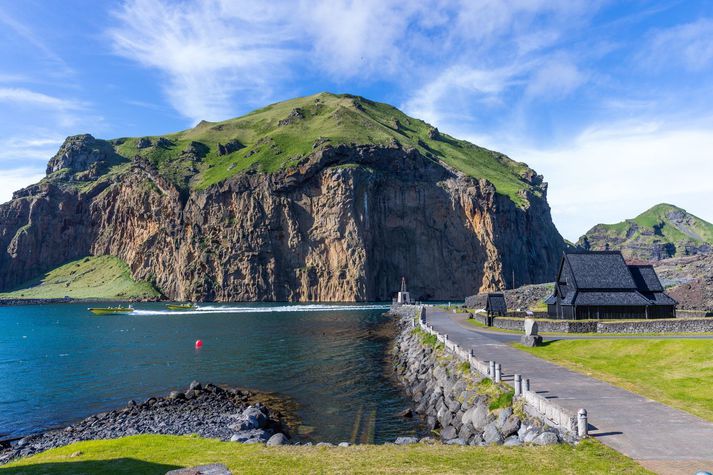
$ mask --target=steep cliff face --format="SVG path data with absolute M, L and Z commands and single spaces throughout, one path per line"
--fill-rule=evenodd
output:
M 126 261 L 135 278 L 153 282 L 166 297 L 179 300 L 252 301 L 256 300 L 317 301 L 389 300 L 404 275 L 414 296 L 425 299 L 458 299 L 479 291 L 493 290 L 518 285 L 551 280 L 564 243 L 551 222 L 545 185 L 535 173 L 523 173 L 517 203 L 486 180 L 470 177 L 424 151 L 393 141 L 387 144 L 353 144 L 323 143 L 290 165 L 269 173 L 248 169 L 207 186 L 191 186 L 191 174 L 179 178 L 140 154 L 131 161 L 110 152 L 118 145 L 88 136 L 71 137 L 48 168 L 49 176 L 44 182 L 16 193 L 12 201 L 0 206 L 0 287 L 8 290 L 70 259 L 90 255 L 114 255 Z M 110 167 L 87 181 L 88 171 L 100 169 Z M 191 157 L 191 166 L 200 167 L 199 159 Z

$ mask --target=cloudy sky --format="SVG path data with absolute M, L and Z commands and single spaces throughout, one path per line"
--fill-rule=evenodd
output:
M 554 221 L 565 237 L 574 240 L 598 222 L 615 222 L 634 215 L 661 201 L 675 204 L 713 222 L 713 1 L 449 0 L 433 2 L 387 0 L 259 2 L 237 0 L 169 1 L 128 0 L 123 2 L 4 0 L 0 9 L 0 201 L 8 201 L 13 190 L 37 181 L 65 136 L 84 132 L 103 138 L 160 134 L 188 128 L 201 119 L 218 120 L 236 116 L 271 102 L 323 91 L 352 93 L 391 103 L 455 136 L 508 154 L 546 175 Z

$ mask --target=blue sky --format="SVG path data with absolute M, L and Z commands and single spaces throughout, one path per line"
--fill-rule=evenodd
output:
M 237 116 L 268 103 L 322 91 L 347 92 L 390 103 L 452 134 L 504 153 L 535 168 L 549 183 L 549 199 L 556 225 L 565 237 L 574 240 L 596 223 L 630 218 L 658 202 L 674 203 L 711 222 L 713 217 L 713 2 L 700 1 L 452 0 L 433 2 L 379 0 L 266 2 L 205 0 L 176 2 L 129 0 L 121 2 L 4 0 L 0 9 L 0 202 L 9 199 L 12 191 L 41 179 L 47 162 L 67 135 L 89 133 L 102 138 L 160 134 L 188 128 L 201 119 L 216 120 Z

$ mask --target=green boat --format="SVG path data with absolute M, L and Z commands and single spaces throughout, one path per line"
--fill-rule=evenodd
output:
M 190 303 L 186 303 L 188 304 L 167 304 L 166 307 L 170 310 L 189 310 L 197 308 L 196 304 Z
M 103 315 L 124 314 L 128 314 L 132 313 L 136 310 L 130 306 L 126 307 L 119 306 L 117 307 L 90 308 L 87 309 L 96 315 Z

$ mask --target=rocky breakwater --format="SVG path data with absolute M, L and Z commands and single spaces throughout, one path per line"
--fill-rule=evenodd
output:
M 513 392 L 508 386 L 495 383 L 472 370 L 467 362 L 461 361 L 448 353 L 435 337 L 413 326 L 414 317 L 406 312 L 400 316 L 400 332 L 396 340 L 394 350 L 394 365 L 397 375 L 415 404 L 415 413 L 424 419 L 428 429 L 439 433 L 442 443 L 458 445 L 497 445 L 516 446 L 524 444 L 547 445 L 570 440 L 569 436 L 547 426 L 540 420 L 526 415 L 524 401 L 513 398 Z M 396 443 L 417 442 L 416 438 L 399 438 Z
M 174 391 L 165 397 L 151 397 L 141 404 L 131 400 L 124 408 L 94 415 L 67 427 L 25 437 L 5 448 L 0 448 L 0 463 L 5 463 L 17 457 L 27 456 L 46 450 L 84 440 L 107 439 L 139 434 L 158 434 L 181 435 L 192 434 L 229 441 L 247 443 L 266 443 L 270 445 L 281 445 L 287 443 L 289 439 L 287 427 L 282 414 L 254 401 L 255 395 L 248 391 L 220 387 L 210 384 L 204 386 L 194 381 L 185 392 Z

